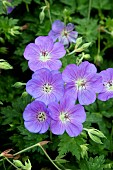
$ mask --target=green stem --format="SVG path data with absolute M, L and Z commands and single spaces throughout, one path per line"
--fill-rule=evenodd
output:
M 99 29 L 98 36 L 98 56 L 100 53 L 100 31 Z
M 92 4 L 91 0 L 89 0 L 89 4 L 88 13 L 88 21 L 90 18 L 91 6 L 91 2 Z
M 49 3 L 45 0 L 44 0 L 47 7 L 49 17 L 51 25 L 52 25 L 51 13 L 50 12 L 50 7 Z
M 24 152 L 37 146 L 39 146 L 39 143 L 38 143 L 34 145 L 33 145 L 22 150 L 12 155 L 15 156 Z
M 39 146 L 43 151 L 47 157 L 55 167 L 59 170 L 61 170 L 53 161 L 49 156 L 42 146 L 40 144 Z
M 22 150 L 12 155 L 15 156 L 24 152 L 28 150 L 37 146 L 39 146 L 43 151 L 47 157 L 55 167 L 59 170 L 61 170 L 53 161 L 49 156 L 44 149 L 40 144 L 41 143 L 36 143 L 38 144 L 33 145 Z
M 113 139 L 112 141 L 113 137 L 113 128 L 112 126 L 111 132 L 110 141 L 110 145 L 112 149 L 112 143 Z M 112 150 L 111 152 L 111 158 L 112 156 Z M 112 122 L 113 122 L 113 121 L 112 120 Z
M 104 28 L 102 30 L 108 34 L 110 34 L 111 36 L 111 32 L 110 32 Z
M 76 51 L 77 50 L 73 50 L 73 51 L 66 55 L 71 55 L 75 53 Z
M 4 162 L 4 158 L 3 160 L 3 164 L 4 170 L 6 170 L 5 163 Z
M 11 165 L 17 169 L 20 169 L 12 163 L 9 159 L 5 157 L 5 158 Z
M 25 3 L 26 5 L 26 9 L 28 13 L 29 11 L 29 7 L 27 3 Z

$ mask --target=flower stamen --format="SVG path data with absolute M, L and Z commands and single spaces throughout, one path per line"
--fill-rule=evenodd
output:
M 103 84 L 108 91 L 113 91 L 113 80 L 106 82 Z
M 39 122 L 42 122 L 46 120 L 46 116 L 45 112 L 40 112 L 36 115 L 36 119 L 37 118 Z
M 53 88 L 50 84 L 46 83 L 47 84 L 44 84 L 42 88 L 45 93 L 52 93 L 50 92 L 54 89 Z
M 75 85 L 78 91 L 79 90 L 85 90 L 86 88 L 86 80 L 82 79 L 78 79 L 75 83 Z
M 67 112 L 61 112 L 60 115 L 60 117 L 59 117 L 62 122 L 63 123 L 67 123 L 65 122 L 69 121 L 69 116 Z

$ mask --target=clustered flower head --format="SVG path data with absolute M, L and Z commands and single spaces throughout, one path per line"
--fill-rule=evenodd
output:
M 45 133 L 49 129 L 53 134 L 58 135 L 62 135 L 65 131 L 70 137 L 75 137 L 79 135 L 82 131 L 83 127 L 82 123 L 86 121 L 86 114 L 83 105 L 88 105 L 94 103 L 97 96 L 99 100 L 105 101 L 113 97 L 113 68 L 110 68 L 99 73 L 97 73 L 97 70 L 94 64 L 90 63 L 87 61 L 82 62 L 80 65 L 72 64 L 67 65 L 61 74 L 59 70 L 62 65 L 60 58 L 64 57 L 66 53 L 65 47 L 66 49 L 71 43 L 75 43 L 77 38 L 78 34 L 74 29 L 74 25 L 70 23 L 65 26 L 65 24 L 59 20 L 56 20 L 53 24 L 48 36 L 40 36 L 35 39 L 35 43 L 31 43 L 27 45 L 24 52 L 24 56 L 28 61 L 29 68 L 34 72 L 31 79 L 27 82 L 26 86 L 26 90 L 34 99 L 34 101 L 27 105 L 23 113 L 24 124 L 27 130 L 33 133 Z

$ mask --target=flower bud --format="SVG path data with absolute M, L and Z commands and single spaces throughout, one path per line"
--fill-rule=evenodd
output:
M 83 44 L 80 48 L 76 49 L 75 48 L 75 52 L 81 52 L 88 48 L 90 46 L 91 42 Z
M 26 83 L 18 82 L 17 82 L 11 87 L 19 88 L 24 85 L 26 85 Z
M 82 37 L 78 38 L 77 38 L 76 42 L 75 49 L 82 43 Z
M 39 15 L 40 23 L 41 25 L 43 23 L 45 16 L 44 10 L 42 10 Z
M 97 66 L 101 66 L 99 65 L 103 63 L 103 59 L 101 55 L 97 54 L 98 55 L 94 56 L 94 62 Z
M 90 54 L 85 54 L 84 57 L 84 59 L 90 59 Z

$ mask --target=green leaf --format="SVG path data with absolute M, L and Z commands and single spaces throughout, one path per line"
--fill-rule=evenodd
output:
M 82 150 L 80 146 L 80 145 L 84 144 L 84 138 L 83 140 L 82 136 L 74 137 L 73 138 L 69 136 L 65 133 L 66 134 L 63 134 L 60 138 L 59 136 L 60 142 L 58 146 L 58 150 L 59 154 L 58 157 L 61 156 L 63 156 L 68 153 L 71 152 L 71 154 L 77 158 L 79 160 L 81 156 L 81 152 Z
M 80 170 L 103 170 L 103 166 L 104 162 L 105 162 L 104 157 L 103 155 L 99 156 L 100 157 L 97 156 L 93 158 L 91 156 L 89 159 L 85 160 L 86 159 L 82 160 L 81 159 L 80 165 L 79 163 L 80 167 Z
M 112 9 L 111 6 L 112 8 L 111 4 L 111 1 L 109 0 L 101 0 L 103 1 L 99 0 L 97 1 L 93 0 L 92 3 L 93 1 L 92 6 L 92 7 L 98 9 L 102 9 L 107 10 Z

